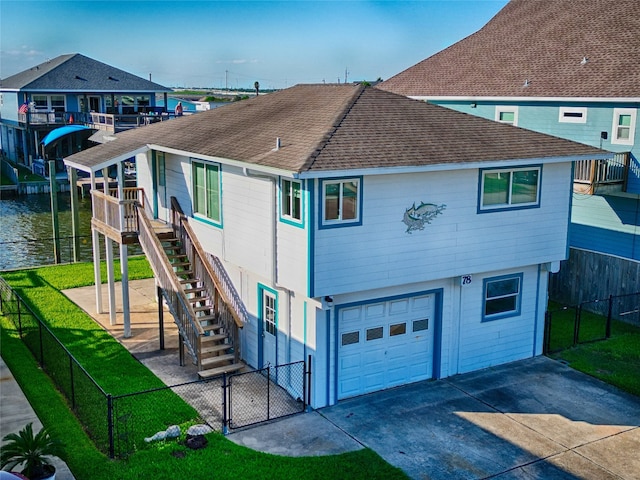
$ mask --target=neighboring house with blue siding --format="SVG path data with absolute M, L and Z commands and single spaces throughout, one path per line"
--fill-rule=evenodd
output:
M 35 159 L 43 156 L 42 141 L 51 130 L 70 124 L 78 124 L 113 133 L 121 128 L 129 128 L 143 124 L 147 113 L 160 113 L 167 110 L 156 107 L 156 94 L 165 94 L 164 105 L 168 104 L 166 97 L 171 89 L 77 53 L 62 55 L 24 71 L 0 80 L 0 143 L 4 156 L 15 162 L 30 166 Z M 62 137 L 47 154 L 51 159 L 60 158 L 86 147 L 90 129 Z
M 614 159 L 603 162 L 576 162 L 570 241 L 570 246 L 636 261 L 640 260 L 640 122 L 638 115 L 640 104 L 640 18 L 637 0 L 512 0 L 479 31 L 381 83 L 378 88 L 478 116 L 594 146 L 616 153 Z M 632 279 L 624 292 L 585 290 L 585 298 L 571 299 L 577 301 L 640 290 L 640 279 Z M 567 273 L 574 278 L 580 277 L 580 271 L 569 264 Z
M 425 379 L 440 378 L 541 354 L 549 271 L 556 271 L 567 252 L 572 162 L 611 158 L 611 154 L 582 144 L 493 122 L 369 87 L 349 85 L 302 85 L 187 117 L 117 134 L 115 140 L 65 158 L 66 165 L 94 174 L 135 155 L 145 211 L 138 209 L 139 229 L 122 239 L 139 238 L 162 290 L 170 291 L 181 282 L 189 284 L 188 296 L 228 280 L 225 297 L 238 300 L 239 334 L 232 322 L 216 331 L 223 343 L 214 348 L 230 349 L 224 356 L 208 358 L 196 346 L 214 336 L 192 336 L 201 323 L 226 316 L 219 313 L 197 316 L 193 327 L 179 327 L 205 377 L 239 367 L 231 363 L 234 353 L 252 367 L 284 364 L 312 357 L 312 407 L 323 407 L 341 399 Z M 184 243 L 217 269 L 215 281 L 192 277 L 197 256 L 171 267 L 145 228 L 149 216 L 157 222 L 180 222 Z M 100 227 L 109 219 L 93 218 L 94 235 L 112 236 L 117 227 Z M 94 190 L 94 201 L 125 205 Z M 183 301 L 208 308 L 209 300 L 191 296 Z M 190 314 L 175 319 L 179 326 Z M 215 312 L 227 311 L 216 303 Z M 172 282 L 163 278 L 179 274 Z

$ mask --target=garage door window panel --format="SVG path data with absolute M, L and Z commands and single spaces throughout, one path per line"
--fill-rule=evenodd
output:
M 428 325 L 429 321 L 428 319 L 423 319 L 421 320 L 417 320 L 413 321 L 413 332 L 423 331 L 428 329 Z
M 383 338 L 383 331 L 384 331 L 383 327 L 377 327 L 373 328 L 367 329 L 366 334 L 366 339 L 367 341 L 371 341 L 381 339 Z
M 342 346 L 345 346 L 359 343 L 359 331 L 355 331 L 353 332 L 343 333 L 341 342 Z
M 406 332 L 406 323 L 400 323 L 402 324 L 398 324 L 390 325 L 389 331 L 389 335 L 393 337 L 394 336 L 404 335 Z

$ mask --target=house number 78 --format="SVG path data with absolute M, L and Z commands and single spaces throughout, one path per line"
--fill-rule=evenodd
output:
M 461 285 L 467 285 L 472 283 L 472 276 L 470 275 L 462 275 L 461 278 Z

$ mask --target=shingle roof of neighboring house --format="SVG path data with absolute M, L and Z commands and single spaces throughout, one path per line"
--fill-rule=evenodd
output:
M 72 155 L 64 161 L 85 170 L 97 170 L 115 159 L 124 160 L 130 153 L 148 148 L 182 152 L 187 155 L 229 159 L 249 164 L 300 173 L 360 169 L 406 167 L 504 160 L 578 156 L 602 157 L 604 152 L 589 146 L 495 122 L 369 87 L 346 85 L 300 85 L 279 92 L 257 97 L 204 112 L 119 133 L 114 140 Z M 276 138 L 281 138 L 281 147 L 276 150 Z
M 640 98 L 640 5 L 637 0 L 512 0 L 479 31 L 383 82 L 377 88 L 409 96 L 549 97 L 612 98 Z M 524 87 L 527 80 L 530 86 Z
M 0 80 L 0 89 L 39 91 L 63 91 L 67 92 L 78 91 L 107 92 L 158 92 L 171 91 L 171 89 L 85 56 L 80 54 L 69 54 L 60 56 L 12 76 Z

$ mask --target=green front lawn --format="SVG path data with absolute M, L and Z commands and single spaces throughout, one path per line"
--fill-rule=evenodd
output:
M 125 460 L 111 460 L 97 449 L 82 426 L 70 411 L 66 400 L 55 388 L 19 337 L 12 323 L 7 317 L 0 317 L 2 355 L 41 420 L 65 445 L 65 459 L 77 480 L 101 480 L 141 478 L 170 479 L 178 478 L 201 479 L 243 479 L 247 478 L 310 479 L 342 478 L 347 479 L 405 479 L 403 472 L 389 465 L 370 449 L 334 456 L 293 458 L 270 455 L 236 445 L 217 432 L 208 435 L 209 446 L 203 450 L 193 451 L 174 440 L 151 445 L 143 444 Z M 75 264 L 3 273 L 4 277 L 46 322 L 67 347 L 108 393 L 130 393 L 159 386 L 161 382 L 90 318 L 58 291 L 93 284 L 92 264 Z M 181 417 L 183 424 L 193 423 L 196 413 L 177 395 L 170 395 L 162 401 L 162 410 L 170 412 L 171 418 Z M 129 261 L 129 279 L 150 277 L 151 273 L 145 258 L 136 258 Z M 142 409 L 157 410 L 158 405 L 141 405 Z

